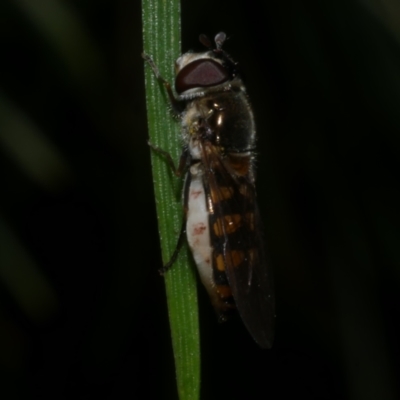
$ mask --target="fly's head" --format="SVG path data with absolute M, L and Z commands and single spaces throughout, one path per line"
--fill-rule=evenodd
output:
M 201 97 L 210 92 L 229 90 L 232 83 L 240 81 L 237 65 L 222 48 L 222 46 L 226 39 L 225 33 L 221 32 L 215 36 L 215 43 L 216 47 L 212 48 L 211 41 L 204 35 L 200 35 L 200 42 L 210 49 L 204 52 L 198 53 L 189 52 L 184 54 L 177 59 L 175 65 L 176 74 L 175 85 L 175 89 L 181 99 L 188 100 L 197 97 Z

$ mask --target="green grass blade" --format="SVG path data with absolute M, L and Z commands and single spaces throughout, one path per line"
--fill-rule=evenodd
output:
M 195 273 L 189 262 L 187 249 L 183 248 L 173 268 L 165 276 L 166 290 L 179 396 L 180 400 L 195 400 L 199 398 L 200 382 L 200 358 L 196 279 Z M 142 0 L 142 14 L 144 51 L 153 57 L 163 77 L 172 83 L 174 78 L 174 62 L 180 53 L 180 5 L 178 0 Z M 180 198 L 177 194 L 181 185 L 170 169 L 164 158 L 152 151 L 151 156 L 156 203 L 162 252 L 164 264 L 170 259 L 176 245 L 183 217 L 183 210 Z M 149 67 L 145 65 L 146 98 L 147 102 L 148 124 L 150 139 L 153 144 L 169 152 L 177 164 L 181 150 L 179 123 L 172 118 L 168 108 L 168 100 L 163 86 L 158 83 Z

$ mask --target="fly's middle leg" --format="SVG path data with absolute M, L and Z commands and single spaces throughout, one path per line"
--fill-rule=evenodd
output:
M 179 164 L 177 168 L 170 153 L 157 146 L 156 146 L 149 141 L 148 140 L 148 144 L 151 148 L 154 151 L 158 154 L 165 158 L 166 161 L 172 170 L 174 174 L 178 177 L 181 177 L 184 171 L 185 171 L 189 164 L 190 160 L 189 154 L 187 149 L 184 149 L 180 157 Z

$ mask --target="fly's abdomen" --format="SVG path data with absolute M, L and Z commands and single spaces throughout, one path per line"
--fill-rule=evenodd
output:
M 208 212 L 206 202 L 206 195 L 202 179 L 202 174 L 198 164 L 194 164 L 190 169 L 191 177 L 190 184 L 187 195 L 187 213 L 186 230 L 188 242 L 202 282 L 209 293 L 213 303 L 217 300 L 214 288 L 212 265 L 212 249 L 210 239 L 210 234 Z
M 225 273 L 224 260 L 219 257 L 219 252 L 215 249 L 211 238 L 214 227 L 210 225 L 210 211 L 207 202 L 209 198 L 203 183 L 203 174 L 200 164 L 195 164 L 190 168 L 191 180 L 187 195 L 187 208 L 188 206 L 186 228 L 188 243 L 198 270 L 200 278 L 208 293 L 214 307 L 222 320 L 225 319 L 223 315 L 229 310 L 234 308 L 234 304 L 231 291 Z
M 220 311 L 223 313 L 235 307 L 234 294 L 229 277 L 238 270 L 238 275 L 246 277 L 242 285 L 251 285 L 251 272 L 249 267 L 252 263 L 252 258 L 257 250 L 253 239 L 254 235 L 254 199 L 250 190 L 249 178 L 251 174 L 251 154 L 243 154 L 242 155 L 228 156 L 225 160 L 226 165 L 223 169 L 219 163 L 212 166 L 214 173 L 212 183 L 209 187 L 209 198 L 213 206 L 213 212 L 209 214 L 210 238 L 213 247 L 212 258 L 213 277 L 218 295 L 224 305 Z M 236 180 L 226 179 L 225 169 L 229 166 L 230 170 L 235 172 Z
M 245 229 L 243 225 L 243 219 L 241 213 L 234 213 L 232 214 L 223 214 L 219 215 L 211 214 L 209 219 L 210 227 L 210 237 L 213 244 L 212 260 L 213 276 L 215 284 L 215 288 L 221 303 L 220 307 L 217 311 L 220 313 L 220 319 L 225 320 L 228 316 L 228 312 L 236 306 L 233 298 L 232 291 L 226 273 L 227 262 L 234 268 L 246 268 L 246 253 L 242 243 L 238 239 L 243 233 Z

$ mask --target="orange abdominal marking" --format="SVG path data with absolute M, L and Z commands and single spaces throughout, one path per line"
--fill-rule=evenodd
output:
M 232 293 L 230 287 L 226 285 L 218 285 L 217 287 L 217 291 L 221 298 L 228 298 L 232 296 Z
M 244 176 L 248 174 L 251 166 L 251 158 L 249 157 L 237 156 L 238 155 L 229 154 L 228 157 L 228 163 L 230 168 L 234 170 L 235 173 L 241 176 Z
M 244 260 L 245 259 L 245 255 L 243 251 L 242 251 L 233 250 L 228 253 L 227 252 L 227 257 L 231 257 L 230 258 L 234 267 L 238 267 Z
M 216 268 L 220 271 L 225 271 L 225 264 L 224 259 L 222 254 L 218 254 L 215 258 L 215 264 Z
M 229 200 L 233 195 L 233 190 L 231 187 L 227 186 L 221 186 L 217 188 L 213 187 L 210 188 L 210 193 L 213 203 L 216 203 L 225 200 Z
M 219 218 L 214 224 L 213 226 L 214 232 L 216 236 L 222 236 L 225 234 L 230 234 L 234 232 L 240 227 L 242 216 L 239 214 L 234 214 L 230 215 L 227 215 L 223 217 L 223 219 Z

